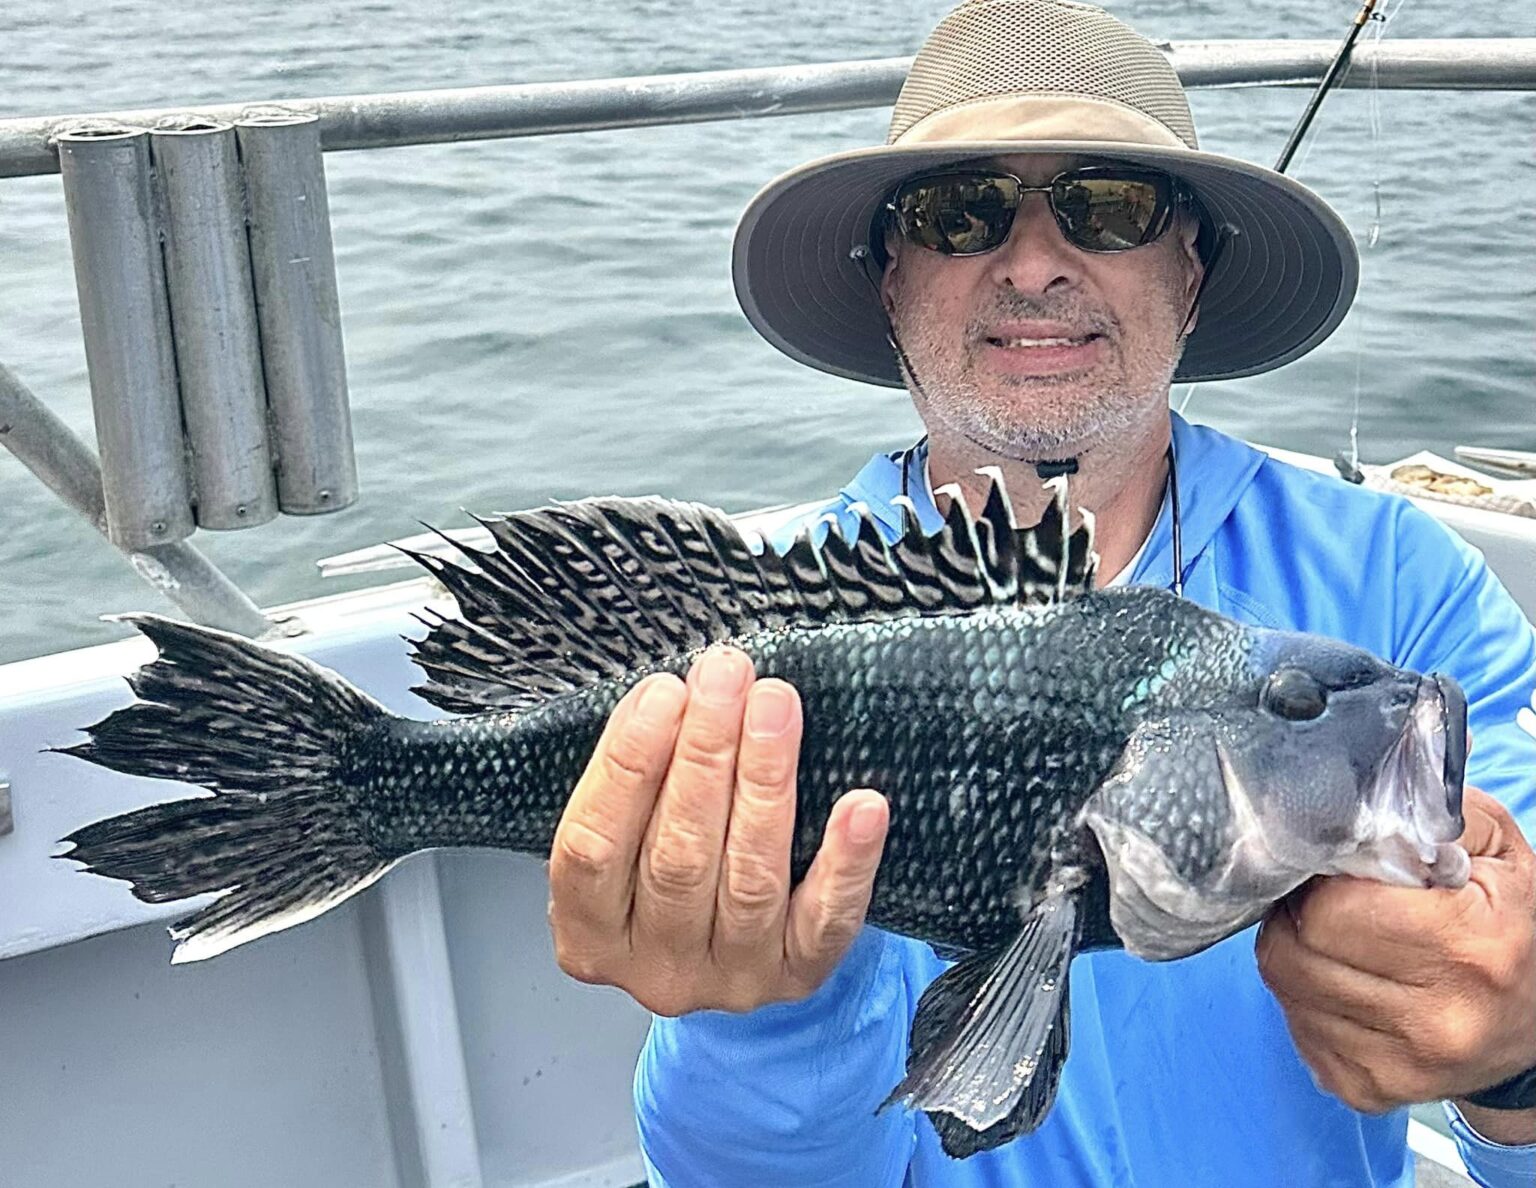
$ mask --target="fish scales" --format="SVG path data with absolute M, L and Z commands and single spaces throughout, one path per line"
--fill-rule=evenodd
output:
M 806 725 L 800 756 L 792 877 L 802 879 L 818 847 L 834 801 L 851 787 L 882 788 L 891 799 L 891 824 L 870 910 L 870 922 L 951 948 L 983 949 L 1011 935 L 1059 861 L 1095 862 L 1077 814 L 1121 753 L 1125 739 L 1148 714 L 1181 705 L 1197 655 L 1227 666 L 1243 662 L 1242 638 L 1206 616 L 1179 613 L 1188 605 L 1150 591 L 1110 591 L 1045 608 L 784 630 L 731 640 L 751 657 L 759 677 L 782 677 L 801 693 Z M 431 722 L 387 718 L 353 743 L 340 782 L 356 791 L 356 812 L 379 851 L 391 858 L 442 846 L 495 846 L 546 855 L 566 800 L 615 704 L 646 671 L 686 671 L 691 655 L 623 679 L 602 681 L 524 712 Z M 1171 678 L 1152 688 L 1144 678 L 1183 656 Z M 1165 806 L 1169 830 L 1178 832 L 1180 801 Z M 1119 943 L 1111 931 L 1091 942 Z
M 488 520 L 494 551 L 463 550 L 462 564 L 417 555 L 458 601 L 463 619 L 422 612 L 429 633 L 412 647 L 427 680 L 417 692 L 457 719 L 408 721 L 311 662 L 222 633 L 149 616 L 132 617 L 160 654 L 130 679 L 141 700 L 95 725 L 67 753 L 128 773 L 194 783 L 212 794 L 150 806 L 77 829 L 66 856 L 158 903 L 214 892 L 213 902 L 174 926 L 175 961 L 203 959 L 326 912 L 420 849 L 480 845 L 547 853 L 568 797 L 619 698 L 649 672 L 683 673 L 707 646 L 730 641 L 750 654 L 759 677 L 780 676 L 797 688 L 805 710 L 790 877 L 804 879 L 835 801 L 851 787 L 874 786 L 891 800 L 891 820 L 867 918 L 962 958 L 923 992 L 912 1021 L 906 1074 L 886 1100 L 924 1111 L 948 1152 L 960 1158 L 1034 1130 L 1049 1110 L 1067 1050 L 1070 961 L 1081 949 L 1118 944 L 1149 960 L 1185 957 L 1239 931 L 1310 876 L 1339 872 L 1415 886 L 1460 886 L 1471 864 L 1458 845 L 1466 702 L 1450 677 L 1405 672 L 1332 640 L 1247 627 L 1155 588 L 1095 589 L 1090 527 L 1068 533 L 1064 487 L 1035 527 L 1018 529 L 1001 482 L 991 484 L 978 516 L 957 494 L 931 537 L 909 518 L 893 543 L 865 516 L 850 539 L 808 526 L 783 554 L 762 550 L 715 510 L 659 500 L 593 500 Z

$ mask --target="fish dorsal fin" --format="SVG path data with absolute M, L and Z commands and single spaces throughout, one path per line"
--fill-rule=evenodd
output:
M 890 542 L 868 509 L 858 509 L 851 536 L 839 531 L 836 518 L 818 544 L 819 521 L 806 523 L 783 554 L 765 548 L 716 508 L 655 498 L 594 498 L 481 520 L 495 545 L 488 551 L 454 543 L 462 563 L 407 551 L 449 590 L 461 615 L 450 619 L 427 610 L 419 617 L 431 630 L 413 649 L 429 680 L 415 691 L 440 708 L 455 712 L 521 708 L 556 694 L 645 668 L 732 638 L 792 627 L 974 611 L 988 607 L 1044 603 L 1092 588 L 1092 530 L 1080 529 L 1063 543 L 1064 498 L 1057 497 L 1038 526 L 1018 528 L 999 475 L 995 475 L 978 518 L 956 494 L 937 533 L 924 533 L 910 504 L 902 508 L 903 533 Z

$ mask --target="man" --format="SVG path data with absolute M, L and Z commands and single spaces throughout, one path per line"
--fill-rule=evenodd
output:
M 1536 1183 L 1536 1033 L 1536 859 L 1509 811 L 1536 827 L 1536 741 L 1518 723 L 1536 685 L 1536 635 L 1478 557 L 1410 505 L 1274 463 L 1246 446 L 1168 415 L 1169 383 L 1258 373 L 1303 354 L 1339 324 L 1354 292 L 1356 260 L 1348 230 L 1318 197 L 1270 171 L 1198 151 L 1180 84 L 1160 52 L 1096 8 L 1047 0 L 974 0 L 953 11 L 921 50 L 895 111 L 890 144 L 814 162 L 771 183 L 745 214 L 734 252 L 738 294 L 757 329 L 790 355 L 835 374 L 908 387 L 929 433 L 925 445 L 871 461 L 829 508 L 850 524 L 860 503 L 894 535 L 905 494 L 928 525 L 938 521 L 933 488 L 952 483 L 974 499 L 979 466 L 1002 468 L 1022 524 L 1044 509 L 1040 475 L 1075 459 L 1071 500 L 1096 512 L 1103 579 L 1164 584 L 1240 620 L 1340 636 L 1407 668 L 1447 670 L 1465 685 L 1476 742 L 1465 809 L 1473 879 L 1463 891 L 1415 891 L 1348 879 L 1321 880 L 1248 932 L 1189 959 L 1158 966 L 1115 951 L 1078 957 L 1071 979 L 1072 1046 L 1054 1108 L 1035 1133 L 960 1163 L 945 1157 L 926 1117 L 877 1105 L 900 1077 L 917 997 L 945 965 L 925 944 L 861 927 L 890 810 L 877 790 L 852 790 L 833 812 L 817 862 L 793 894 L 787 884 L 800 704 L 784 682 L 754 679 L 748 659 L 726 648 L 707 653 L 684 682 L 654 676 L 621 703 L 568 809 L 553 849 L 551 918 L 561 965 L 580 979 L 620 986 L 658 1014 L 635 1079 L 640 1136 L 654 1183 L 677 1188 L 774 1185 L 1218 1185 L 1223 1186 L 1410 1185 L 1404 1104 L 1453 1098 L 1456 1139 L 1483 1184 Z

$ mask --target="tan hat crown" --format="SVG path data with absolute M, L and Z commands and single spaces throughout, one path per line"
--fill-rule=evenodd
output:
M 919 51 L 895 105 L 887 144 L 901 142 L 919 123 L 968 103 L 1014 96 L 1092 100 L 1121 107 L 1161 125 L 1191 150 L 1199 147 L 1184 88 L 1169 60 L 1158 48 L 1099 7 L 1070 0 L 966 0 L 947 15 Z

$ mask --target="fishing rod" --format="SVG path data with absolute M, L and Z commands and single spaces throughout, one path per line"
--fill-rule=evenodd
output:
M 1277 172 L 1284 173 L 1315 117 L 1323 101 L 1347 63 L 1355 43 L 1366 23 L 1372 19 L 1378 0 L 1365 0 L 1340 47 L 1292 132 L 1275 166 Z

